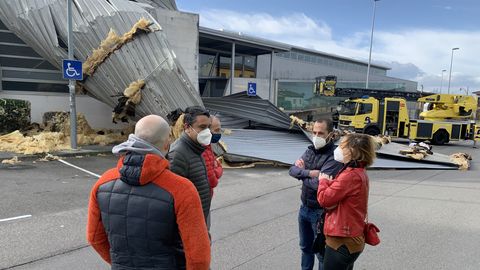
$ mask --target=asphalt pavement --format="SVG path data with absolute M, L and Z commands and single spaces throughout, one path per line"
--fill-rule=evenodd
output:
M 369 205 L 369 217 L 381 230 L 381 245 L 374 247 L 368 246 L 356 263 L 355 269 L 480 269 L 480 256 L 476 255 L 480 240 L 480 150 L 471 148 L 470 144 L 453 144 L 433 149 L 448 154 L 456 152 L 470 152 L 474 158 L 472 170 L 467 171 L 405 170 L 369 171 L 371 186 Z M 96 179 L 85 173 L 56 161 L 41 162 L 30 159 L 12 167 L 0 166 L 0 269 L 110 269 L 87 244 L 85 238 L 86 215 L 89 192 Z M 262 167 L 249 169 L 227 169 L 214 195 L 212 215 L 212 269 L 299 269 L 300 257 L 297 220 L 300 191 L 299 182 L 289 176 L 285 168 Z M 115 165 L 117 158 L 110 156 L 92 156 L 80 158 L 70 157 L 66 161 L 98 174 Z M 21 216 L 25 217 L 7 221 L 2 220 Z

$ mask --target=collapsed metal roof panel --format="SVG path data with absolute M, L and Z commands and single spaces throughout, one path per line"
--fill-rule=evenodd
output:
M 215 113 L 219 113 L 233 118 L 242 119 L 277 128 L 284 129 L 290 129 L 290 125 L 291 121 L 289 116 L 267 100 L 262 99 L 258 97 L 249 97 L 243 93 L 217 98 L 203 98 L 203 101 L 207 109 Z M 294 130 L 298 129 L 295 125 Z
M 222 135 L 222 141 L 224 141 L 227 146 L 227 154 L 236 155 L 246 157 L 251 157 L 256 159 L 274 161 L 286 164 L 291 164 L 301 156 L 310 142 L 305 136 L 299 133 L 282 132 L 266 130 L 233 129 L 230 135 Z
M 404 160 L 408 161 L 412 161 L 412 158 L 408 157 L 399 153 L 401 152 L 399 151 L 407 149 L 407 146 L 402 144 L 396 143 L 390 143 L 382 146 L 377 152 L 377 157 L 384 157 L 390 159 Z M 459 168 L 451 161 L 449 156 L 435 152 L 434 151 L 432 155 L 428 155 L 423 159 L 418 161 L 423 164 L 439 164 L 456 168 Z
M 85 79 L 85 87 L 89 94 L 112 107 L 116 106 L 118 97 L 130 83 L 139 80 L 145 80 L 145 86 L 142 91 L 142 99 L 135 109 L 138 117 L 153 113 L 165 116 L 170 112 L 178 108 L 184 108 L 194 105 L 203 105 L 200 96 L 191 83 L 185 72 L 178 62 L 174 53 L 170 48 L 167 38 L 161 27 L 142 5 L 135 2 L 124 0 L 75 0 L 73 7 L 73 29 L 75 41 L 75 55 L 77 59 L 85 61 L 107 36 L 111 28 L 119 35 L 122 35 L 130 30 L 141 18 L 145 18 L 153 24 L 148 27 L 154 32 L 137 34 L 134 38 L 109 55 L 98 67 L 93 75 Z M 61 68 L 61 60 L 67 58 L 67 51 L 59 45 L 59 40 L 66 44 L 67 38 L 67 19 L 65 15 L 67 8 L 66 1 L 58 0 L 1 0 L 0 5 L 0 17 L 6 26 L 32 48 L 56 67 Z M 169 4 L 173 7 L 170 1 L 155 1 L 150 2 Z
M 133 1 L 144 4 L 147 4 L 155 8 L 162 8 L 172 10 L 178 10 L 177 8 L 176 1 L 174 0 L 133 0 Z
M 227 157 L 234 162 L 249 162 L 262 160 L 267 161 L 272 161 L 288 165 L 293 164 L 304 152 L 311 142 L 304 134 L 298 133 L 281 131 L 261 130 L 234 129 L 231 134 L 222 136 L 222 139 L 225 143 L 227 147 Z M 379 155 L 371 167 L 373 169 L 453 169 L 455 170 L 459 168 L 451 162 L 444 162 L 448 156 L 440 154 L 435 154 L 436 159 L 424 160 L 415 160 L 402 156 L 402 159 L 394 158 L 384 155 Z M 392 148 L 400 148 L 402 145 L 391 143 Z

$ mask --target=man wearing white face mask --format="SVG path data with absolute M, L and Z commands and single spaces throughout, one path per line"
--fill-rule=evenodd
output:
M 188 179 L 194 184 L 200 196 L 205 219 L 206 219 L 210 211 L 211 198 L 210 187 L 208 180 L 206 166 L 202 154 L 211 141 L 212 135 L 209 129 L 211 122 L 210 113 L 203 108 L 196 106 L 186 108 L 184 118 L 184 131 L 179 139 L 172 144 L 168 157 L 171 171 Z
M 334 160 L 334 154 L 335 146 L 329 135 L 333 132 L 333 124 L 331 120 L 327 118 L 317 120 L 314 125 L 312 133 L 312 143 L 301 157 L 290 169 L 289 174 L 297 179 L 302 181 L 302 191 L 301 198 L 302 204 L 300 208 L 298 219 L 299 223 L 300 247 L 302 251 L 301 266 L 301 270 L 313 270 L 316 255 L 319 261 L 319 265 L 318 269 L 323 269 L 323 258 L 322 254 L 313 252 L 313 245 L 317 232 L 317 224 L 321 217 L 324 211 L 320 206 L 317 200 L 318 178 L 320 174 L 328 176 L 333 179 L 342 167 L 341 163 Z

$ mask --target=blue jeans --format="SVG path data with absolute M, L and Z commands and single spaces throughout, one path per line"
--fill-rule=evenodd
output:
M 319 261 L 318 268 L 319 270 L 323 270 L 323 258 L 318 252 L 317 254 L 313 253 L 312 249 L 314 240 L 317 233 L 317 222 L 323 213 L 323 209 L 317 209 L 309 208 L 303 205 L 300 208 L 298 219 L 299 225 L 300 247 L 302 251 L 301 266 L 301 270 L 312 270 L 314 266 L 315 260 L 315 254 Z

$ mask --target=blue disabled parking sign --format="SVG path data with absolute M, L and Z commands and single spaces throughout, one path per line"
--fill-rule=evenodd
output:
M 256 83 L 250 82 L 249 81 L 248 86 L 247 95 L 250 96 L 255 96 L 257 95 L 256 88 Z
M 65 60 L 64 58 L 63 63 L 63 77 L 64 79 L 75 80 L 83 80 L 82 63 L 81 61 L 73 60 Z

